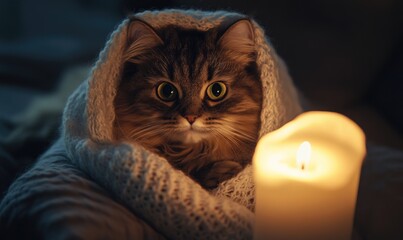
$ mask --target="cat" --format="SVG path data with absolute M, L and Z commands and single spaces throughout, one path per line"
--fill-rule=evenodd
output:
M 229 26 L 203 31 L 185 29 L 174 26 L 167 26 L 157 30 L 141 20 L 132 18 L 128 28 L 127 48 L 123 57 L 124 69 L 114 102 L 115 111 L 114 136 L 116 141 L 133 141 L 166 158 L 174 167 L 183 171 L 206 189 L 216 188 L 219 183 L 232 177 L 251 161 L 258 137 L 262 97 L 262 89 L 256 62 L 257 55 L 254 45 L 254 35 L 251 22 L 247 19 L 239 20 Z

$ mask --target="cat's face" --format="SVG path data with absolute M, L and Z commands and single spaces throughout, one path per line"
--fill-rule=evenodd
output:
M 214 145 L 228 146 L 232 149 L 239 148 L 246 144 L 255 144 L 258 136 L 261 101 L 261 88 L 256 66 L 253 36 L 250 23 L 246 19 L 236 23 L 223 33 L 216 30 L 205 32 L 168 27 L 155 33 L 150 27 L 141 22 L 134 22 L 129 30 L 131 34 L 124 72 L 115 100 L 116 121 L 115 128 L 116 137 L 136 141 L 152 148 L 167 143 L 189 145 L 196 144 L 203 141 Z

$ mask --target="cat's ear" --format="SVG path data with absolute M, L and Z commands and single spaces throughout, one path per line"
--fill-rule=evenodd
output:
M 229 51 L 232 57 L 237 59 L 241 61 L 250 61 L 255 52 L 254 33 L 251 21 L 246 19 L 242 19 L 237 21 L 228 27 L 220 38 L 218 42 L 223 49 Z
M 156 32 L 155 32 L 153 28 L 146 23 L 142 21 L 137 19 L 132 19 L 128 26 L 127 33 L 127 48 L 126 52 L 124 56 L 124 61 L 129 61 L 137 64 L 141 60 L 137 58 L 155 47 L 159 45 L 163 44 L 163 42 Z

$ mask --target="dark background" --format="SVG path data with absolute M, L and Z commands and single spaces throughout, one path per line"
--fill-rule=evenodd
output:
M 33 100 L 54 92 L 64 74 L 74 67 L 91 65 L 104 45 L 110 32 L 130 13 L 151 9 L 176 8 L 193 8 L 205 10 L 221 9 L 238 11 L 251 16 L 265 28 L 268 37 L 279 54 L 285 61 L 296 84 L 306 98 L 308 109 L 327 110 L 341 112 L 354 120 L 364 129 L 369 142 L 403 150 L 403 0 L 323 0 L 215 1 L 180 0 L 176 1 L 82 0 L 0 0 L 0 153 L 3 158 L 33 159 L 47 148 L 50 143 L 57 135 L 61 109 L 36 121 L 49 128 L 45 131 L 38 124 L 28 127 L 24 126 L 33 121 L 25 112 L 32 110 Z

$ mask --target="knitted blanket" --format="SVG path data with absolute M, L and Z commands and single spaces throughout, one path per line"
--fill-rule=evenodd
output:
M 69 159 L 98 183 L 109 191 L 137 215 L 141 217 L 168 238 L 177 239 L 252 239 L 254 217 L 254 186 L 252 176 L 252 167 L 248 166 L 236 176 L 220 184 L 216 190 L 208 192 L 182 172 L 172 167 L 167 160 L 147 150 L 140 145 L 126 142 L 113 142 L 112 128 L 115 116 L 113 102 L 123 67 L 122 56 L 126 48 L 127 30 L 129 19 L 122 22 L 112 34 L 94 67 L 90 76 L 73 94 L 69 99 L 64 112 L 63 121 L 63 137 Z M 278 128 L 301 112 L 295 89 L 285 67 L 266 38 L 263 29 L 253 20 L 257 57 L 257 63 L 261 78 L 263 98 L 259 136 Z M 205 31 L 219 26 L 223 21 L 246 17 L 238 13 L 222 12 L 207 12 L 188 10 L 165 10 L 163 11 L 148 11 L 134 15 L 157 29 L 167 25 L 175 25 L 185 28 Z

